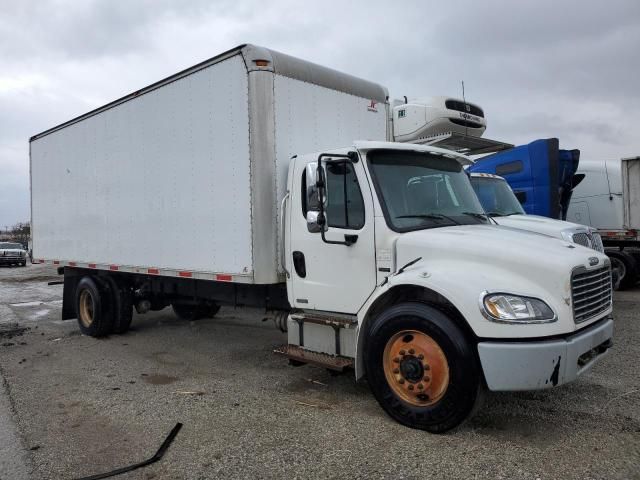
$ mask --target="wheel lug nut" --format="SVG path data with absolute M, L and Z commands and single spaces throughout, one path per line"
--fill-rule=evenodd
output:
M 423 354 L 419 354 L 418 357 L 419 360 L 423 360 L 424 359 L 424 355 Z
M 423 388 L 424 390 L 424 385 L 420 383 L 419 385 L 418 383 L 418 389 L 422 390 Z
M 425 371 L 429 371 L 430 370 L 430 366 L 428 364 L 424 364 L 424 369 Z
M 402 377 L 400 380 L 399 378 L 399 383 L 402 384 L 406 383 L 405 382 L 405 381 Z
M 405 349 L 404 351 L 403 349 L 399 351 L 400 356 L 401 355 L 405 355 L 406 351 L 405 353 Z
M 430 377 L 429 376 L 425 376 L 424 379 L 425 382 L 429 382 L 430 381 Z
M 416 352 L 415 351 L 413 348 L 409 350 L 409 354 L 413 354 L 412 355 Z
M 413 385 L 409 385 L 408 388 L 409 390 L 413 390 L 414 388 L 414 386 Z
M 400 362 L 400 358 L 399 357 L 395 357 L 393 360 L 393 362 L 398 363 Z
M 397 368 L 395 368 L 393 371 L 394 374 L 397 374 L 401 371 Z

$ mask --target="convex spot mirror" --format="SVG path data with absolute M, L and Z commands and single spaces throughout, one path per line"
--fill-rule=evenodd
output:
M 326 213 L 323 221 L 320 217 L 320 212 L 316 211 L 311 211 L 311 210 L 307 212 L 306 218 L 308 231 L 311 233 L 320 233 L 324 227 L 324 231 L 327 231 Z

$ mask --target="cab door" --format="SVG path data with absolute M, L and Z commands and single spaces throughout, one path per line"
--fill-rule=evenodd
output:
M 324 207 L 326 222 L 324 238 L 318 227 L 308 223 L 308 217 L 313 218 L 319 208 L 315 177 L 317 157 L 300 157 L 296 160 L 291 187 L 290 227 L 287 253 L 290 257 L 287 263 L 290 268 L 289 288 L 291 293 L 290 300 L 295 308 L 308 309 L 355 314 L 374 290 L 376 282 L 374 236 L 374 222 L 372 193 L 361 161 L 354 162 L 350 159 L 325 157 L 321 163 L 326 185 Z

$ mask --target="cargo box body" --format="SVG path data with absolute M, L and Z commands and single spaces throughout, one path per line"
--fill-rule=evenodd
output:
M 33 246 L 33 259 L 63 265 L 138 273 L 264 284 L 282 282 L 279 264 L 279 205 L 286 192 L 287 169 L 291 155 L 349 145 L 356 139 L 385 140 L 387 136 L 387 92 L 382 86 L 260 47 L 246 44 L 33 137 L 30 144 Z

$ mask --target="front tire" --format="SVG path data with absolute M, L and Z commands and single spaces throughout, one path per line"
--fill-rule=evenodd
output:
M 456 427 L 466 420 L 473 412 L 482 390 L 482 375 L 473 347 L 459 327 L 445 314 L 433 307 L 418 303 L 404 303 L 391 307 L 374 320 L 365 351 L 365 361 L 368 380 L 374 395 L 384 410 L 394 419 L 403 425 L 436 433 L 443 433 Z
M 109 311 L 109 293 L 104 288 L 100 288 L 91 276 L 84 276 L 78 283 L 76 290 L 76 310 L 79 327 L 83 334 L 94 337 L 100 337 L 108 335 L 112 330 L 112 317 Z

